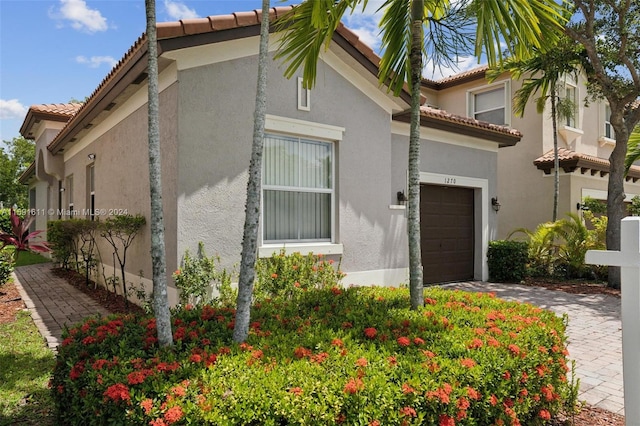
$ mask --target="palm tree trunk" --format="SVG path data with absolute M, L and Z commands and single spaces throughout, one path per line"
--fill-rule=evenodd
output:
M 556 89 L 554 85 L 551 90 L 550 97 L 551 95 L 551 108 L 553 132 L 554 154 L 554 196 L 552 220 L 554 223 L 557 219 L 558 213 L 559 185 L 559 162 L 558 145 L 557 122 L 556 97 Z
M 420 100 L 421 96 L 420 87 L 422 72 L 422 51 L 424 40 L 423 29 L 424 1 L 412 1 L 412 40 L 410 52 L 411 98 L 411 114 L 408 167 L 408 207 L 407 222 L 410 283 L 410 307 L 415 310 L 424 305 L 423 294 L 424 283 L 421 257 L 420 208 Z
M 158 342 L 160 346 L 169 346 L 173 344 L 170 313 L 168 300 L 166 270 L 166 261 L 161 176 L 161 168 L 159 122 L 158 64 L 155 0 L 145 0 L 147 24 L 148 58 L 148 135 L 149 169 L 151 208 L 150 217 L 151 239 L 151 250 L 153 282 L 153 305 L 156 322 Z
M 254 118 L 254 125 L 252 149 L 247 188 L 247 196 L 241 260 L 238 288 L 237 306 L 233 336 L 235 342 L 244 342 L 248 336 L 252 295 L 255 277 L 255 269 L 259 220 L 261 205 L 261 170 L 266 109 L 266 94 L 268 67 L 269 14 L 270 0 L 263 0 L 258 69 L 257 89 Z

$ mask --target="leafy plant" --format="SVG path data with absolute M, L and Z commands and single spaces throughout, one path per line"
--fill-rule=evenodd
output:
M 14 263 L 13 256 L 9 251 L 5 250 L 0 250 L 0 286 L 1 286 L 7 283 L 10 277 L 13 270 Z
M 635 216 L 640 216 L 640 196 L 636 195 L 631 200 L 631 202 L 628 208 L 630 215 Z
M 529 245 L 527 242 L 503 240 L 498 240 L 489 242 L 488 255 L 488 261 L 490 280 L 494 282 L 519 282 L 525 278 L 528 259 L 528 249 Z
M 146 223 L 144 216 L 138 215 L 134 216 L 128 215 L 118 215 L 107 218 L 100 226 L 100 235 L 112 246 L 116 258 L 120 267 L 123 289 L 123 295 L 125 299 L 125 304 L 128 308 L 128 294 L 125 274 L 125 270 L 127 255 L 127 251 L 138 233 L 143 228 Z M 122 246 L 122 252 L 118 247 Z
M 558 251 L 559 265 L 566 270 L 566 274 L 567 278 L 576 277 L 582 278 L 590 268 L 585 263 L 585 255 L 588 250 L 596 248 L 596 239 L 593 232 L 590 232 L 581 218 L 576 214 L 568 213 L 569 218 L 557 221 L 555 229 L 556 235 L 564 241 L 558 245 Z
M 83 219 L 70 219 L 68 220 L 60 220 L 48 222 L 47 237 L 52 251 L 52 255 L 55 260 L 60 263 L 63 268 L 68 269 L 73 265 L 77 270 L 79 255 L 77 241 Z
M 271 257 L 259 259 L 256 265 L 256 283 L 254 292 L 258 298 L 282 296 L 291 297 L 299 291 L 305 291 L 311 288 L 329 288 L 338 286 L 345 275 L 340 269 L 340 264 L 331 259 L 327 259 L 321 254 L 308 253 L 307 256 L 297 252 L 287 255 L 284 249 L 277 253 L 273 253 Z
M 38 230 L 30 232 L 29 228 L 36 217 L 29 215 L 24 219 L 21 219 L 12 208 L 10 214 L 11 232 L 6 232 L 0 229 L 0 241 L 2 244 L 0 250 L 9 245 L 15 247 L 15 256 L 18 257 L 20 251 L 31 251 L 41 253 L 49 252 L 50 250 L 47 242 L 35 242 L 31 240 L 44 231 Z
M 189 304 L 200 306 L 212 302 L 217 299 L 225 305 L 235 303 L 235 293 L 231 288 L 231 281 L 232 275 L 224 269 L 219 270 L 216 265 L 221 261 L 216 257 L 207 257 L 203 242 L 198 242 L 198 251 L 195 257 L 186 249 L 180 268 L 174 272 L 173 276 L 176 286 L 179 290 L 179 298 L 181 305 L 185 306 Z M 217 292 L 217 298 L 213 293 L 214 288 Z
M 231 342 L 235 312 L 232 308 L 204 306 L 175 311 L 172 319 L 174 348 L 159 348 L 154 318 L 128 315 L 89 319 L 65 332 L 50 385 L 60 424 L 100 425 L 104 424 L 293 425 L 355 425 L 514 424 L 541 425 L 561 410 L 572 410 L 576 403 L 576 384 L 567 380 L 566 319 L 527 304 L 502 301 L 489 294 L 473 294 L 433 288 L 425 289 L 425 306 L 417 311 L 407 310 L 409 293 L 407 289 L 360 287 L 345 288 L 334 287 L 297 292 L 293 299 L 277 297 L 254 306 L 248 341 L 239 345 Z
M 607 213 L 607 208 L 606 203 L 588 196 L 583 198 L 583 202 L 584 210 L 592 212 L 594 215 L 605 214 Z
M 555 232 L 555 224 L 551 222 L 546 222 L 537 226 L 534 232 L 524 228 L 517 229 L 511 232 L 507 238 L 509 239 L 514 235 L 518 233 L 524 233 L 528 240 L 528 251 L 529 261 L 528 274 L 534 276 L 547 276 L 553 272 L 554 263 L 557 256 L 557 248 L 555 244 L 556 233 Z

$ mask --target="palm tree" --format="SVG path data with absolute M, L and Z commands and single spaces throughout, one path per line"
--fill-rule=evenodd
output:
M 146 31 L 148 47 L 148 141 L 151 211 L 150 215 L 153 294 L 153 306 L 156 322 L 159 346 L 169 346 L 173 344 L 167 288 L 166 263 L 161 176 L 159 121 L 158 63 L 155 0 L 145 0 L 147 26 Z
M 629 170 L 633 163 L 640 159 L 640 124 L 634 128 L 632 133 L 630 134 L 628 142 L 628 151 L 626 155 L 625 162 L 625 174 L 627 174 Z
M 233 336 L 233 340 L 237 342 L 244 342 L 248 335 L 250 320 L 250 312 L 255 273 L 258 230 L 261 204 L 261 176 L 263 143 L 266 113 L 266 95 L 268 64 L 269 14 L 270 0 L 262 0 L 262 17 L 260 39 L 256 101 L 255 106 L 253 140 L 248 182 L 242 250 L 238 289 L 237 306 Z
M 559 183 L 559 169 L 557 119 L 572 117 L 575 113 L 575 104 L 572 99 L 560 96 L 560 85 L 563 78 L 569 75 L 576 75 L 579 71 L 580 53 L 567 39 L 561 39 L 554 48 L 543 51 L 539 49 L 533 49 L 534 56 L 528 59 L 522 60 L 509 59 L 501 67 L 490 69 L 487 73 L 488 80 L 492 81 L 499 77 L 505 71 L 510 73 L 513 78 L 519 80 L 523 75 L 527 75 L 520 89 L 515 93 L 513 110 L 516 115 L 522 117 L 529 99 L 536 94 L 540 95 L 536 100 L 536 108 L 538 113 L 543 114 L 548 100 L 550 103 L 553 134 L 554 160 L 554 195 L 552 221 L 556 221 L 558 217 Z
M 433 39 L 440 34 L 449 35 L 449 44 L 464 40 L 463 30 L 470 27 L 454 23 L 459 16 L 475 18 L 476 29 L 475 56 L 480 57 L 484 52 L 491 66 L 502 60 L 501 40 L 505 42 L 514 57 L 520 59 L 530 57 L 532 48 L 544 49 L 557 41 L 562 21 L 562 6 L 552 0 L 470 0 L 463 2 L 452 2 L 448 0 L 386 0 L 382 7 L 383 17 L 380 23 L 383 52 L 379 68 L 379 84 L 385 84 L 398 96 L 407 80 L 411 93 L 411 118 L 409 142 L 407 228 L 409 243 L 410 300 L 412 310 L 423 305 L 423 282 L 421 261 L 419 195 L 420 183 L 419 175 L 420 131 L 420 86 L 423 59 L 427 46 L 431 46 L 432 62 L 453 57 L 455 52 L 448 56 L 446 38 Z M 277 56 L 289 63 L 284 75 L 291 78 L 299 67 L 303 66 L 304 87 L 311 88 L 315 82 L 317 60 L 322 49 L 327 47 L 346 10 L 354 11 L 359 6 L 366 8 L 368 0 L 305 0 L 281 20 L 278 27 L 285 30 Z M 425 42 L 425 29 L 428 36 Z

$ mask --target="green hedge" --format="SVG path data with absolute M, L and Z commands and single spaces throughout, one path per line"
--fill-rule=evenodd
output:
M 155 318 L 127 316 L 92 319 L 65 332 L 51 383 L 59 424 L 103 425 L 108 424 L 147 425 L 465 425 L 514 424 L 541 425 L 565 407 L 575 407 L 577 386 L 567 381 L 565 321 L 552 313 L 526 304 L 502 301 L 488 294 L 473 294 L 436 288 L 425 289 L 425 308 L 410 312 L 407 289 L 330 287 L 299 292 L 294 297 L 270 299 L 254 307 L 249 339 L 241 345 L 232 344 L 233 308 L 207 306 L 177 311 L 172 318 L 175 347 L 163 350 L 157 347 Z
M 489 279 L 493 282 L 519 282 L 525 278 L 527 269 L 528 257 L 528 242 L 505 240 L 497 240 L 489 242 L 488 255 Z

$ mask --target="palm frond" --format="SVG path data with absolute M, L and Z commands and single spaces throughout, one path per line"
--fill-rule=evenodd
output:
M 627 154 L 625 160 L 625 175 L 626 175 L 635 161 L 640 160 L 640 125 L 635 127 L 634 131 L 630 134 L 628 142 L 628 149 Z

